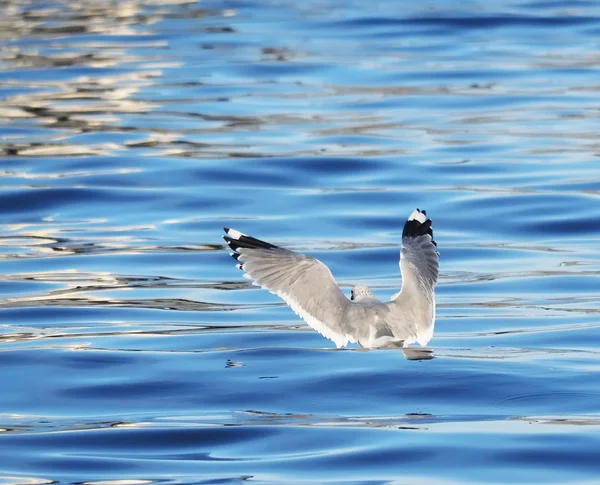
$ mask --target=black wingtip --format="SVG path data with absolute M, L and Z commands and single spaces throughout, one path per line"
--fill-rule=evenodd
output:
M 231 249 L 234 251 L 237 251 L 240 246 L 237 243 L 238 241 L 226 235 L 223 236 L 223 238 Z
M 432 239 L 432 243 L 437 247 L 437 243 L 433 240 L 432 221 L 431 219 L 426 219 L 423 223 L 416 219 L 406 221 L 403 230 L 402 237 L 418 237 L 426 234 L 430 235 Z M 421 210 L 418 208 L 415 210 L 420 214 L 427 216 L 426 210 Z
M 231 228 L 225 227 L 223 229 L 225 233 L 229 233 L 230 229 Z
M 222 236 L 232 250 L 236 251 L 240 248 L 253 249 L 269 250 L 274 249 L 278 249 L 278 247 L 272 244 L 252 237 L 232 230 L 226 227 L 225 230 L 229 234 Z M 230 232 L 233 232 L 235 237 L 229 236 Z

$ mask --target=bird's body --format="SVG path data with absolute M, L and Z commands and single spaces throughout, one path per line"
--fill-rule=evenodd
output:
M 411 214 L 404 226 L 400 262 L 402 277 L 402 289 L 387 303 L 380 302 L 365 285 L 357 285 L 352 290 L 350 300 L 344 295 L 327 266 L 312 257 L 287 250 L 227 228 L 224 238 L 233 251 L 232 256 L 240 262 L 238 266 L 253 283 L 267 289 L 285 300 L 291 308 L 313 328 L 340 347 L 345 346 L 349 343 L 357 343 L 366 348 L 406 346 L 415 342 L 425 346 L 433 336 L 435 317 L 435 299 L 434 290 L 438 276 L 439 258 L 431 227 L 431 220 L 426 218 L 426 212 L 418 209 Z

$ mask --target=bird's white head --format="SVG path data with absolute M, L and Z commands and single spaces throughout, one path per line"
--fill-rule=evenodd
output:
M 359 301 L 365 299 L 371 298 L 375 298 L 375 297 L 367 285 L 355 285 L 351 290 L 351 301 Z

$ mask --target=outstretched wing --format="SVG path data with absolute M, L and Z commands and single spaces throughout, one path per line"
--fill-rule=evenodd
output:
M 405 339 L 405 345 L 416 342 L 424 346 L 429 342 L 433 335 L 435 319 L 435 301 L 434 288 L 437 282 L 439 269 L 439 256 L 431 227 L 432 221 L 426 217 L 426 212 L 416 209 L 410 216 L 404 226 L 400 259 L 400 266 L 402 277 L 402 290 L 391 300 L 400 307 L 407 318 L 408 328 L 413 335 Z
M 411 293 L 415 291 L 432 291 L 437 282 L 439 269 L 439 256 L 436 243 L 433 239 L 432 221 L 426 217 L 426 211 L 417 209 L 410 215 L 404 227 L 402 238 L 402 246 L 400 264 L 402 276 L 402 290 Z
M 282 298 L 290 307 L 314 329 L 340 347 L 356 341 L 352 331 L 345 323 L 345 317 L 351 304 L 336 283 L 331 272 L 323 263 L 312 257 L 290 251 L 251 237 L 229 228 L 224 228 L 228 236 L 222 236 L 233 251 L 232 256 L 241 263 L 237 266 L 245 272 L 244 276 L 252 280 L 254 284 L 266 289 Z

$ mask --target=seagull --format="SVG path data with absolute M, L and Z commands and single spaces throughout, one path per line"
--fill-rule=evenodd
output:
M 320 261 L 312 257 L 279 247 L 229 228 L 223 228 L 226 233 L 223 237 L 232 250 L 231 256 L 238 261 L 237 267 L 244 272 L 244 278 L 280 297 L 310 326 L 322 335 L 334 342 L 338 349 L 354 342 L 365 348 L 405 347 L 416 342 L 425 347 L 433 336 L 435 317 L 435 298 L 434 289 L 438 279 L 439 257 L 436 243 L 433 239 L 432 224 L 425 211 L 417 208 L 410 215 L 403 228 L 400 267 L 402 278 L 402 289 L 386 303 L 379 301 L 366 285 L 353 286 L 349 300 L 337 284 L 329 268 Z

